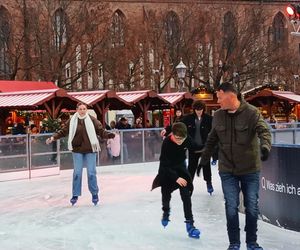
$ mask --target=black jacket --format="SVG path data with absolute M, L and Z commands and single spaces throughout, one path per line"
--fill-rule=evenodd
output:
M 186 149 L 190 147 L 190 143 L 187 138 L 181 145 L 178 145 L 171 140 L 170 135 L 164 139 L 162 144 L 159 169 L 158 174 L 154 180 L 152 185 L 152 189 L 161 186 L 165 186 L 173 190 L 177 189 L 180 186 L 175 182 L 179 177 L 184 178 L 188 182 L 188 186 L 191 191 L 193 190 L 192 180 L 189 172 L 187 169 L 185 161 L 186 159 Z
M 203 145 L 205 144 L 209 133 L 212 127 L 212 116 L 209 115 L 205 113 L 202 115 L 202 119 L 200 127 L 200 133 Z M 197 119 L 197 117 L 195 113 L 191 114 L 190 114 L 183 117 L 182 122 L 187 126 L 188 134 L 191 138 L 192 140 L 194 140 L 195 132 L 196 130 L 195 119 Z M 203 148 L 198 148 L 195 146 L 194 146 L 193 150 L 201 149 Z M 198 144 L 193 141 L 193 144 L 193 145 L 197 145 Z

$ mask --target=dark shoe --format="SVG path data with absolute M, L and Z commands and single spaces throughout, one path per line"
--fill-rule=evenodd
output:
M 247 243 L 247 250 L 262 250 L 264 249 L 255 242 L 253 243 Z
M 169 221 L 170 221 L 169 218 L 170 213 L 168 212 L 164 212 L 161 220 L 161 224 L 165 227 L 167 226 Z
M 70 203 L 72 204 L 72 207 L 78 200 L 78 196 L 74 196 L 70 199 Z
M 211 182 L 207 182 L 207 191 L 211 196 L 214 191 L 214 189 Z
M 92 202 L 95 204 L 93 205 L 98 205 L 96 204 L 100 201 L 99 200 L 98 194 L 94 194 L 93 196 L 92 194 Z
M 199 239 L 200 237 L 200 230 L 199 230 L 193 225 L 193 221 L 185 221 L 186 225 L 186 229 L 188 233 L 188 235 L 189 237 Z
M 230 244 L 228 248 L 226 249 L 229 250 L 240 250 L 240 244 L 236 243 L 238 244 Z

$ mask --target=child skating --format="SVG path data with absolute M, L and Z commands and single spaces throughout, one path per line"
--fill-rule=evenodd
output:
M 193 189 L 192 179 L 185 163 L 186 157 L 186 150 L 189 146 L 189 141 L 187 138 L 187 129 L 185 124 L 181 122 L 173 123 L 172 132 L 169 136 L 165 138 L 162 144 L 159 169 L 158 174 L 154 180 L 152 186 L 152 190 L 157 187 L 161 186 L 162 200 L 162 207 L 163 213 L 161 221 L 162 224 L 165 228 L 169 222 L 171 193 L 177 189 L 179 189 L 181 198 L 183 202 L 183 206 L 186 226 L 186 229 L 189 237 L 194 238 L 200 238 L 200 232 L 194 225 L 192 210 L 191 196 Z

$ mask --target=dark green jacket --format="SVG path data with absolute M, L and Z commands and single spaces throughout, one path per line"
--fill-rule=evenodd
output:
M 212 129 L 208 137 L 202 156 L 200 164 L 205 165 L 209 160 L 213 152 L 216 145 L 218 145 L 219 151 L 219 171 L 224 172 L 230 172 L 237 175 L 252 173 L 260 170 L 261 163 L 260 156 L 261 147 L 267 148 L 269 152 L 271 148 L 271 136 L 268 125 L 266 124 L 257 108 L 244 101 L 241 101 L 241 105 L 235 113 L 229 113 L 225 110 L 220 109 L 214 113 L 212 125 Z

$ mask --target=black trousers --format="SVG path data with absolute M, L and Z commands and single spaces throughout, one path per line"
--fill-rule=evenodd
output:
M 180 194 L 183 204 L 184 215 L 187 222 L 188 221 L 193 221 L 192 207 L 191 200 L 191 191 L 187 186 L 185 187 L 179 187 Z M 161 187 L 162 199 L 162 208 L 163 212 L 169 213 L 170 211 L 170 206 L 171 194 L 174 190 L 174 188 L 171 188 L 167 186 L 163 186 Z
M 198 166 L 199 158 L 201 157 L 201 153 L 189 152 L 189 160 L 188 169 L 191 175 L 193 181 L 196 171 L 196 170 Z M 210 161 L 207 165 L 203 166 L 203 176 L 205 181 L 211 183 L 212 178 L 211 169 Z

